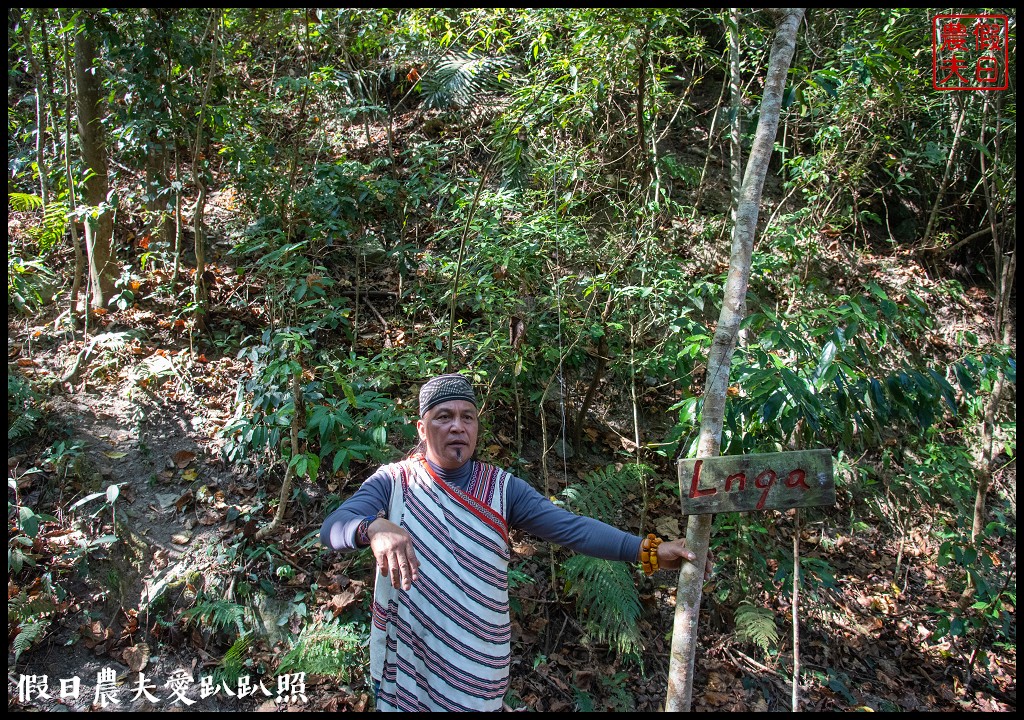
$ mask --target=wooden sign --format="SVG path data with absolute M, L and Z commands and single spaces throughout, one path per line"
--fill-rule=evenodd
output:
M 736 456 L 721 456 L 698 459 L 683 459 L 678 462 L 682 510 L 684 515 L 688 515 L 834 505 L 836 501 L 831 452 L 827 449 Z

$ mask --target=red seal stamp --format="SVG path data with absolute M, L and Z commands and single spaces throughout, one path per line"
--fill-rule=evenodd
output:
M 962 14 L 958 15 L 938 15 L 933 18 L 933 87 L 937 90 L 1004 90 L 1008 88 L 1008 17 L 1004 15 L 986 14 Z

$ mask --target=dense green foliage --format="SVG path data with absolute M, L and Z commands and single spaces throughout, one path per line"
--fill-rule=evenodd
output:
M 87 10 L 102 41 L 96 72 L 103 86 L 119 281 L 111 312 L 149 304 L 188 329 L 190 350 L 243 362 L 229 419 L 219 430 L 226 459 L 266 478 L 290 466 L 306 488 L 334 486 L 410 449 L 417 386 L 428 374 L 457 370 L 471 374 L 491 420 L 481 435 L 481 456 L 502 463 L 573 509 L 646 533 L 652 497 L 673 503 L 674 461 L 696 449 L 704 376 L 729 256 L 728 124 L 741 122 L 744 149 L 753 135 L 772 21 L 754 11 L 740 23 L 742 110 L 731 118 L 722 99 L 728 77 L 726 20 L 717 12 L 693 8 L 423 9 L 156 8 Z M 936 608 L 935 632 L 1015 642 L 1015 584 L 970 535 L 978 478 L 1015 459 L 1015 335 L 1011 332 L 1015 241 L 1015 36 L 1010 40 L 1011 89 L 1002 93 L 942 93 L 931 90 L 929 30 L 920 11 L 826 9 L 809 12 L 792 69 L 752 270 L 743 342 L 733 361 L 722 453 L 735 454 L 828 446 L 837 458 L 840 507 L 815 512 L 839 526 L 871 513 L 902 534 L 921 507 L 939 516 L 945 562 L 958 564 L 977 592 L 973 608 Z M 8 263 L 8 310 L 32 314 L 67 301 L 75 263 L 70 232 L 99 211 L 79 203 L 87 168 L 67 127 L 74 128 L 72 11 L 9 10 L 9 219 Z M 593 639 L 630 656 L 638 654 L 636 570 L 579 558 L 564 563 L 559 576 Z M 770 518 L 716 518 L 715 557 L 730 572 L 713 597 L 733 606 L 767 588 L 787 592 L 785 552 L 764 540 Z M 282 669 L 351 674 L 365 622 L 358 617 L 308 622 L 282 660 Z M 9 373 L 9 442 L 24 441 L 42 421 L 36 389 Z M 241 604 L 207 597 L 189 609 L 189 618 L 246 639 Z M 739 635 L 767 652 L 776 641 L 774 617 L 746 603 L 738 611 Z M 8 612 L 22 622 L 17 656 L 44 630 L 48 611 L 17 596 Z M 933 308 L 953 306 L 975 288 L 990 296 L 991 317 L 939 318 Z M 218 197 L 200 242 L 215 273 L 196 272 L 191 214 L 203 212 L 207 189 Z M 980 540 L 1015 535 L 1015 521 L 994 498 Z M 576 483 L 563 457 L 587 452 L 614 463 Z M 207 314 L 195 287 L 220 273 Z M 807 567 L 808 583 L 827 586 L 828 567 Z M 986 450 L 979 428 L 987 423 L 994 439 Z M 49 65 L 35 71 L 26 51 Z

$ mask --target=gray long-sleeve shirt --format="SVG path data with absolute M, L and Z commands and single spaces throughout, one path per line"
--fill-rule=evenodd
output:
M 521 529 L 544 540 L 567 547 L 577 552 L 602 559 L 637 562 L 642 539 L 592 518 L 576 515 L 554 504 L 522 479 L 513 476 L 507 488 L 507 522 L 509 529 Z M 390 506 L 391 480 L 386 470 L 381 468 L 368 478 L 352 496 L 325 519 L 320 532 L 321 543 L 335 550 L 348 551 L 356 549 L 355 532 L 360 521 Z M 474 460 L 455 470 L 444 470 L 431 463 L 431 467 L 442 480 L 465 491 L 471 479 Z

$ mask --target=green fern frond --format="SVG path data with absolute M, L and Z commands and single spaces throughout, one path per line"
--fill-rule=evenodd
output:
M 613 525 L 621 524 L 625 509 L 636 507 L 636 498 L 642 494 L 643 484 L 652 471 L 647 465 L 628 464 L 619 466 L 611 465 L 590 472 L 583 479 L 582 483 L 575 483 L 566 488 L 560 495 L 560 499 L 565 506 L 574 513 L 594 518 Z
M 9 625 L 17 625 L 17 632 L 12 645 L 16 660 L 44 635 L 51 622 L 53 613 L 57 610 L 57 604 L 53 596 L 47 593 L 42 593 L 29 597 L 23 590 L 14 597 L 8 600 L 8 611 Z
M 589 693 L 577 687 L 573 686 L 574 702 L 576 712 L 595 712 L 595 705 L 593 696 Z
M 641 614 L 641 606 L 634 578 L 628 564 L 599 559 L 576 554 L 562 565 L 567 593 L 576 597 L 578 613 L 589 636 L 596 641 L 606 643 L 624 655 L 638 657 L 642 646 L 637 623 Z
M 304 672 L 308 675 L 337 676 L 345 683 L 351 680 L 353 670 L 362 667 L 365 661 L 363 648 L 366 643 L 366 631 L 356 623 L 322 622 L 317 621 L 310 624 L 304 628 L 292 649 L 283 657 L 277 670 L 278 674 L 300 672 Z
M 57 202 L 50 202 L 46 207 L 40 226 L 28 228 L 26 233 L 37 242 L 41 253 L 49 252 L 63 237 L 68 227 L 69 208 L 65 203 Z M 37 195 L 12 191 L 9 195 L 9 206 L 12 211 L 34 211 L 43 207 L 42 198 Z
M 14 211 L 29 211 L 39 209 L 42 205 L 42 198 L 37 195 L 27 193 L 15 192 L 9 192 L 9 201 L 10 209 Z
M 245 607 L 233 602 L 221 599 L 214 599 L 210 600 L 201 600 L 183 614 L 185 621 L 208 626 L 216 631 L 227 632 L 234 630 L 241 634 L 245 632 L 244 618 L 245 614 Z
M 519 189 L 525 185 L 533 170 L 535 163 L 535 157 L 531 148 L 529 128 L 517 119 L 513 121 L 508 120 L 503 117 L 496 121 L 495 143 L 498 153 L 497 162 L 502 171 L 503 180 L 506 186 Z
M 35 239 L 39 245 L 40 253 L 46 253 L 59 243 L 63 238 L 69 224 L 68 219 L 69 209 L 64 203 L 51 202 L 45 210 L 41 227 L 29 229 L 29 235 Z
M 433 71 L 422 78 L 420 87 L 426 107 L 446 107 L 454 105 L 469 107 L 479 103 L 482 92 L 502 90 L 506 85 L 500 73 L 509 65 L 509 61 L 501 58 L 474 56 L 470 54 L 459 54 L 441 61 Z
M 41 418 L 41 414 L 37 410 L 29 409 L 10 422 L 8 433 L 8 438 L 9 442 L 21 439 L 32 434 L 35 428 L 36 422 Z
M 735 623 L 737 636 L 740 640 L 753 643 L 767 655 L 770 651 L 778 645 L 779 636 L 774 613 L 769 609 L 756 607 L 750 604 L 742 603 L 735 612 Z
M 217 669 L 216 677 L 218 681 L 226 682 L 229 686 L 236 686 L 239 678 L 245 670 L 246 655 L 254 640 L 250 633 L 242 633 L 234 642 L 222 659 Z
M 44 635 L 45 631 L 49 625 L 49 620 L 34 622 L 28 622 L 20 625 L 17 635 L 14 640 L 13 645 L 15 660 L 19 659 L 21 654 L 27 650 Z
M 44 593 L 30 597 L 22 590 L 18 595 L 10 599 L 8 605 L 8 613 L 9 621 L 23 622 L 27 621 L 32 622 L 37 621 L 40 617 L 54 612 L 57 608 L 56 602 L 52 596 Z

